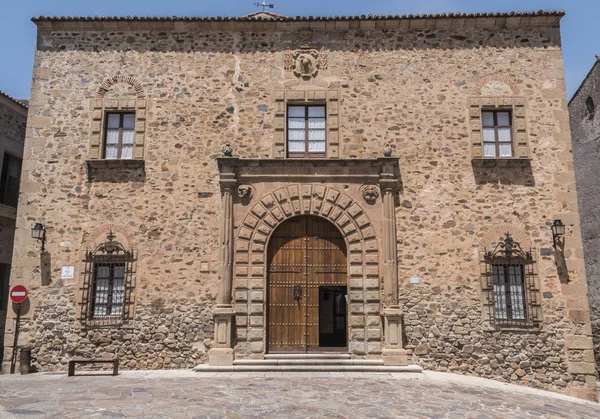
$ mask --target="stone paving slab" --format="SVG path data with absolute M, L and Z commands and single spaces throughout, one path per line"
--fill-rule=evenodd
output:
M 174 418 L 459 418 L 487 419 L 492 418 L 600 418 L 600 405 L 554 393 L 486 380 L 444 373 L 426 372 L 422 374 L 400 373 L 380 373 L 376 374 L 331 372 L 305 373 L 262 372 L 258 373 L 201 373 L 177 370 L 173 371 L 126 371 L 115 377 L 93 373 L 71 377 L 63 373 L 0 376 L 0 418 L 40 417 L 85 418 L 113 417 Z

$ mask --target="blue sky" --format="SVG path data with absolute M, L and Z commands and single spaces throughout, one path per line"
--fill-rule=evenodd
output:
M 171 16 L 175 15 L 206 16 L 212 15 L 231 16 L 245 15 L 258 9 L 252 4 L 261 0 L 50 0 L 0 0 L 0 89 L 16 98 L 28 98 L 30 86 L 35 42 L 35 25 L 29 21 L 31 17 L 41 15 L 154 15 Z M 600 0 L 269 0 L 276 5 L 275 12 L 290 16 L 307 15 L 407 14 L 414 13 L 437 13 L 454 11 L 467 12 L 498 11 L 519 11 L 563 9 L 567 12 L 561 23 L 568 96 L 573 94 L 595 61 L 595 54 L 600 55 L 600 45 L 598 33 L 598 17 L 600 13 Z

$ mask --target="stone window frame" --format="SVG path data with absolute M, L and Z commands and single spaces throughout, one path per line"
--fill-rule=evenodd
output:
M 528 137 L 529 139 L 526 113 L 525 98 L 516 96 L 508 97 L 495 97 L 475 96 L 469 98 L 469 116 L 471 147 L 471 154 L 473 163 L 484 162 L 493 162 L 497 163 L 501 161 L 509 163 L 527 164 L 531 161 Z M 483 151 L 482 112 L 487 110 L 494 111 L 500 111 L 505 110 L 511 112 L 512 124 L 512 139 L 513 155 L 504 157 L 497 156 L 493 157 L 485 157 Z
M 135 113 L 134 137 L 133 158 L 127 160 L 143 160 L 145 155 L 144 152 L 145 144 L 147 111 L 150 104 L 148 99 L 135 98 L 129 99 L 101 99 L 92 99 L 92 124 L 90 140 L 90 147 L 88 155 L 88 160 L 106 160 L 103 158 L 104 136 L 106 131 L 107 115 L 110 113 Z
M 502 264 L 501 258 L 498 254 L 491 255 L 499 244 L 503 248 L 502 244 L 497 242 L 495 249 L 484 249 L 479 252 L 480 280 L 482 311 L 482 319 L 485 331 L 536 331 L 541 330 L 543 321 L 540 286 L 538 267 L 537 253 L 533 248 L 524 253 L 528 256 L 521 258 L 517 257 L 514 259 L 524 266 L 524 304 L 526 311 L 526 320 L 522 321 L 496 321 L 495 314 L 495 306 L 492 267 L 495 264 Z M 512 237 L 512 231 L 508 228 L 505 233 Z M 519 237 L 518 231 L 515 237 Z
M 340 158 L 339 135 L 339 110 L 341 93 L 339 90 L 323 89 L 307 89 L 301 90 L 281 89 L 274 92 L 275 105 L 274 128 L 274 144 L 272 154 L 273 158 L 287 159 L 287 110 L 288 106 L 299 105 L 324 105 L 326 109 L 326 158 Z

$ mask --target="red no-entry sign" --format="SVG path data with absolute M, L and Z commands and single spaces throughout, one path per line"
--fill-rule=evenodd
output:
M 24 286 L 20 285 L 15 285 L 12 289 L 9 294 L 10 298 L 14 303 L 19 304 L 23 302 L 27 299 L 27 290 Z

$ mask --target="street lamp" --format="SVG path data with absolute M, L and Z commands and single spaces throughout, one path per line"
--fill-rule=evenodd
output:
M 552 229 L 553 243 L 555 249 L 557 244 L 557 243 L 560 238 L 565 235 L 565 226 L 562 222 L 562 221 L 558 219 L 553 222 L 551 229 Z
M 42 253 L 45 252 L 45 248 L 46 232 L 45 227 L 40 223 L 36 223 L 34 227 L 31 228 L 31 236 L 38 241 L 42 241 Z

